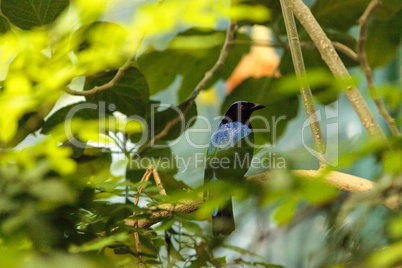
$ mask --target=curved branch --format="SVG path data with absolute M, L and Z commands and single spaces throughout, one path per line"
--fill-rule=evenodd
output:
M 398 128 L 395 123 L 395 121 L 390 115 L 384 105 L 383 101 L 379 96 L 376 88 L 374 83 L 373 74 L 370 66 L 368 62 L 365 50 L 365 46 L 367 34 L 368 23 L 371 15 L 377 7 L 381 5 L 381 0 L 372 0 L 359 20 L 360 28 L 358 40 L 358 58 L 361 66 L 366 78 L 371 95 L 376 105 L 381 116 L 383 117 L 392 133 L 395 136 L 400 136 L 401 134 Z
M 336 78 L 340 80 L 345 86 L 344 92 L 352 105 L 369 136 L 377 139 L 386 144 L 387 139 L 384 133 L 368 107 L 366 102 L 357 88 L 353 83 L 350 74 L 338 55 L 331 42 L 312 14 L 309 8 L 300 0 L 286 0 L 290 5 L 294 13 L 314 42 L 322 57 Z
M 350 48 L 347 46 L 341 43 L 336 41 L 331 41 L 332 44 L 337 51 L 341 52 L 347 56 L 354 61 L 358 62 L 358 56 L 355 51 Z M 312 49 L 316 49 L 316 47 L 314 43 L 310 42 L 300 42 L 300 45 L 304 48 Z
M 93 94 L 108 90 L 112 88 L 121 80 L 124 75 L 125 71 L 131 67 L 135 58 L 135 54 L 134 56 L 130 57 L 123 66 L 118 69 L 118 71 L 112 79 L 108 82 L 107 83 L 100 86 L 96 86 L 89 90 L 81 91 L 77 91 L 66 88 L 63 90 L 67 93 L 76 96 L 86 96 L 93 95 Z
M 308 82 L 301 48 L 293 13 L 291 9 L 285 0 L 280 0 L 281 5 L 290 47 L 294 67 L 304 105 L 311 131 L 320 167 L 322 167 L 328 164 L 328 157 L 327 157 L 325 144 L 320 126 L 320 121 L 319 121 L 314 102 L 312 93 Z
M 376 185 L 374 182 L 355 176 L 340 172 L 332 171 L 325 175 L 322 170 L 295 170 L 291 172 L 294 176 L 303 178 L 309 180 L 321 180 L 326 184 L 339 190 L 351 193 L 359 193 L 366 192 L 373 189 Z M 138 227 L 141 228 L 147 229 L 164 218 L 168 218 L 173 216 L 175 212 L 188 213 L 195 212 L 204 201 L 201 199 L 199 200 L 184 200 L 178 205 L 166 204 L 149 208 L 151 215 L 149 219 L 142 219 L 138 221 Z M 263 185 L 275 175 L 275 171 L 269 171 L 264 173 L 247 177 L 246 180 Z M 402 198 L 396 195 L 394 195 L 385 199 L 382 204 L 389 209 L 393 210 L 399 207 Z M 133 226 L 136 221 L 132 219 L 125 219 L 125 225 Z
M 196 98 L 202 89 L 204 89 L 208 82 L 212 79 L 214 75 L 224 64 L 228 55 L 234 36 L 235 28 L 237 23 L 231 22 L 226 34 L 226 38 L 222 48 L 218 59 L 211 69 L 205 73 L 203 78 L 196 86 L 189 98 L 185 102 L 186 104 L 181 114 L 172 120 L 167 123 L 164 129 L 152 138 L 149 143 L 140 148 L 136 155 L 139 156 L 144 153 L 148 150 L 162 138 L 166 136 L 169 132 L 171 128 L 184 119 L 184 117 L 190 109 Z

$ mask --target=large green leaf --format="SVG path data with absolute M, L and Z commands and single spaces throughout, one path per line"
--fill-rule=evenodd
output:
M 385 65 L 395 58 L 398 51 L 401 39 L 402 33 L 402 9 L 398 14 L 386 21 L 377 19 L 373 21 L 369 24 L 367 40 L 365 46 L 368 61 L 371 67 L 374 68 L 379 67 Z
M 54 21 L 69 4 L 69 0 L 1 0 L 1 9 L 4 15 L 8 18 L 10 22 L 19 27 L 23 29 L 28 30 L 32 28 L 32 27 L 45 25 Z
M 330 1 L 324 0 L 318 0 L 312 8 L 313 14 L 321 26 L 322 27 L 327 27 L 338 30 L 345 31 L 358 24 L 358 19 L 362 16 L 364 11 L 370 2 L 370 0 L 334 0 Z M 395 15 L 402 7 L 402 1 L 398 0 L 389 0 L 383 1 L 382 5 L 376 9 L 374 15 L 380 18 L 387 19 Z
M 60 109 L 51 115 L 44 123 L 42 127 L 41 133 L 48 134 L 53 128 L 71 118 L 67 118 L 69 112 L 72 117 L 73 118 L 78 118 L 86 120 L 95 119 L 99 119 L 99 113 L 97 108 L 95 109 L 89 108 L 88 104 L 84 102 L 78 102 L 80 103 L 75 103 L 64 107 Z
M 102 176 L 104 181 L 111 178 L 110 170 L 110 166 L 112 162 L 112 155 L 109 149 L 93 147 L 87 144 L 86 147 L 83 151 L 79 151 L 80 148 L 72 147 L 74 152 L 72 157 L 77 164 L 77 169 L 73 174 L 69 175 L 76 183 L 85 185 L 88 180 L 92 177 L 96 177 L 96 180 L 101 181 Z
M 224 114 L 231 104 L 237 101 L 247 101 L 262 104 L 267 107 L 254 113 L 252 117 L 258 115 L 264 117 L 269 124 L 269 130 L 261 119 L 255 120 L 251 119 L 251 123 L 255 131 L 255 144 L 262 144 L 268 142 L 272 144 L 283 134 L 288 122 L 297 115 L 299 101 L 296 95 L 283 95 L 278 91 L 274 89 L 275 79 L 266 77 L 258 79 L 250 78 L 245 81 L 237 87 L 234 90 L 229 96 L 227 96 L 221 108 L 221 113 Z M 259 132 L 259 130 L 263 130 L 267 132 Z
M 87 101 L 98 104 L 100 102 L 105 102 L 106 108 L 113 112 L 113 106 L 118 111 L 128 116 L 137 115 L 145 118 L 149 111 L 149 95 L 148 84 L 143 74 L 135 67 L 131 67 L 125 71 L 123 78 L 112 88 L 92 95 L 86 96 Z M 84 90 L 88 90 L 96 86 L 100 86 L 111 81 L 117 72 L 117 70 L 107 71 L 91 77 L 87 77 L 84 86 Z
M 371 0 L 334 0 L 330 1 L 322 0 L 318 0 L 312 8 L 312 12 L 319 24 L 323 27 L 327 27 L 344 31 L 348 30 L 352 26 L 357 24 L 357 21 L 363 13 L 368 4 Z
M 10 29 L 10 25 L 8 21 L 4 16 L 0 15 L 0 33 L 4 33 L 8 31 Z
M 224 41 L 225 31 L 217 32 L 213 33 L 193 29 L 181 34 L 172 40 L 168 48 L 164 51 L 150 50 L 139 57 L 137 62 L 140 69 L 146 77 L 149 83 L 151 96 L 165 89 L 180 75 L 182 79 L 178 93 L 179 98 L 179 102 L 184 101 L 202 78 L 207 71 L 212 67 L 218 58 Z M 242 55 L 250 51 L 248 46 L 234 45 L 231 50 L 228 58 L 224 66 L 213 79 L 210 84 L 220 78 L 226 79 L 234 69 L 239 61 Z M 238 35 L 236 39 L 246 39 L 245 35 Z
M 398 0 L 389 0 L 385 1 L 382 1 L 381 6 L 376 9 L 374 13 L 374 16 L 381 19 L 388 19 L 394 16 L 399 12 L 401 11 L 402 7 L 402 1 Z
M 95 51 L 101 48 L 111 48 L 107 51 L 111 51 L 124 46 L 124 41 L 127 36 L 127 32 L 121 25 L 114 23 L 102 21 L 97 21 L 90 24 L 83 25 L 79 29 L 75 31 L 71 37 L 69 46 L 70 46 L 71 51 L 72 49 L 79 58 L 81 53 L 86 54 L 88 50 L 92 49 Z M 113 57 L 116 62 L 116 66 L 122 66 L 127 59 L 127 57 L 124 52 L 118 49 L 117 53 L 113 53 Z

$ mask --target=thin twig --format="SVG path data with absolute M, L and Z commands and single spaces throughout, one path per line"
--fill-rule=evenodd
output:
M 149 143 L 140 148 L 136 155 L 140 156 L 148 150 L 162 138 L 168 134 L 171 128 L 184 119 L 184 117 L 190 109 L 196 98 L 200 92 L 207 84 L 213 77 L 216 72 L 223 66 L 226 59 L 228 55 L 234 35 L 236 23 L 232 22 L 230 24 L 226 34 L 226 38 L 222 48 L 218 59 L 214 65 L 210 70 L 206 72 L 203 78 L 196 86 L 189 98 L 185 102 L 186 104 L 182 111 L 180 115 L 167 123 L 164 129 L 152 138 Z
M 159 194 L 163 195 L 167 195 L 161 179 L 159 174 L 156 169 L 155 167 L 153 170 L 153 175 L 156 185 L 160 188 L 161 188 L 159 192 Z
M 134 232 L 135 243 L 139 261 L 139 266 L 142 267 L 143 267 L 143 262 L 141 253 L 142 253 L 140 240 L 139 238 L 139 234 L 138 232 Z M 140 182 L 147 182 L 149 179 L 154 169 L 153 165 L 150 165 L 146 171 L 145 172 Z M 141 192 L 146 186 L 147 185 L 142 185 L 144 186 L 139 186 L 137 190 L 137 195 L 135 199 L 134 205 L 138 205 L 139 200 Z M 138 228 L 138 221 L 135 221 L 133 225 L 135 227 L 133 228 Z M 135 213 L 132 214 L 135 215 Z
M 261 40 L 258 39 L 254 40 L 234 40 L 230 43 L 233 45 L 237 45 L 254 46 L 270 47 L 283 48 L 288 48 L 287 46 L 280 43 L 276 43 L 266 40 Z
M 154 168 L 151 164 L 145 172 L 140 182 L 147 182 L 149 179 L 152 173 Z M 138 205 L 139 200 L 141 192 L 146 187 L 144 184 L 143 186 L 139 186 L 137 190 L 137 195 L 134 202 L 134 205 Z
M 316 20 L 308 7 L 300 0 L 286 0 L 295 15 L 304 27 L 319 51 L 322 57 L 335 77 L 341 81 L 344 85 L 344 91 L 369 136 L 379 140 L 380 142 L 387 143 L 387 138 L 370 110 L 365 100 L 355 85 L 348 71 L 325 33 Z
M 370 66 L 368 62 L 365 50 L 365 45 L 367 37 L 367 32 L 368 24 L 370 17 L 373 13 L 375 9 L 381 5 L 382 1 L 380 0 L 372 0 L 368 6 L 359 20 L 360 28 L 359 36 L 358 41 L 358 58 L 363 71 L 366 77 L 371 95 L 376 105 L 381 116 L 383 117 L 391 131 L 394 136 L 400 136 L 401 134 L 398 128 L 395 123 L 395 121 L 390 115 L 384 105 L 383 101 L 379 95 L 374 83 L 373 74 Z
M 143 267 L 142 253 L 141 246 L 141 245 L 138 232 L 134 232 L 135 243 L 138 257 L 139 261 L 139 267 Z
M 108 82 L 107 83 L 100 86 L 96 86 L 89 90 L 79 91 L 72 90 L 68 88 L 64 89 L 66 93 L 76 96 L 87 96 L 95 94 L 104 91 L 108 90 L 112 88 L 123 78 L 125 71 L 131 67 L 133 62 L 135 58 L 135 55 L 129 58 L 123 66 L 119 68 L 115 76 Z
M 292 58 L 300 89 L 306 113 L 311 130 L 314 143 L 320 166 L 323 167 L 328 164 L 328 158 L 326 152 L 325 142 L 321 130 L 319 121 L 314 102 L 312 93 L 307 80 L 307 76 L 303 59 L 300 43 L 298 36 L 296 25 L 292 11 L 288 4 L 284 0 L 280 0 L 281 5 L 290 47 Z

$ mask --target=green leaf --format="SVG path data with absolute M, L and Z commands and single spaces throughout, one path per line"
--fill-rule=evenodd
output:
M 124 75 L 116 85 L 112 88 L 92 95 L 86 96 L 87 101 L 98 104 L 103 101 L 107 110 L 114 111 L 112 108 L 116 107 L 116 110 L 128 116 L 136 115 L 138 116 L 145 117 L 149 111 L 149 93 L 148 84 L 142 73 L 136 67 L 131 67 L 125 71 Z M 87 77 L 84 86 L 84 90 L 88 90 L 94 87 L 103 85 L 111 81 L 116 74 L 118 70 L 103 72 L 95 76 Z
M 342 31 L 346 31 L 358 23 L 359 18 L 360 18 L 370 2 L 370 0 L 336 0 L 330 1 L 322 0 L 318 0 L 312 8 L 311 10 L 321 27 L 335 29 Z M 374 13 L 375 16 L 382 19 L 388 19 L 392 17 L 402 9 L 402 2 L 399 0 L 388 0 L 382 2 L 381 6 L 376 9 Z
M 298 107 L 299 103 L 296 95 L 285 96 L 280 94 L 274 87 L 274 78 L 263 77 L 265 78 L 256 79 L 252 78 L 246 80 L 232 91 L 230 95 L 226 97 L 221 108 L 221 113 L 224 114 L 231 104 L 239 100 L 262 104 L 266 106 L 266 108 L 259 110 L 253 114 L 250 121 L 255 131 L 255 144 L 263 144 L 267 142 L 272 144 L 283 134 L 288 122 L 297 115 Z M 265 119 L 261 119 L 253 120 L 256 115 L 261 116 Z M 265 124 L 264 120 L 269 121 L 269 129 Z M 263 130 L 267 132 L 258 132 L 258 130 Z
M 197 84 L 203 77 L 205 73 L 214 65 L 219 56 L 224 40 L 225 32 L 208 32 L 196 29 L 191 29 L 179 35 L 172 40 L 168 48 L 164 51 L 150 50 L 139 57 L 137 61 L 139 67 L 146 77 L 149 83 L 151 96 L 165 89 L 179 76 L 182 78 L 178 92 L 179 102 L 185 101 Z M 249 51 L 249 46 L 234 45 L 231 50 L 223 68 L 216 75 L 210 83 L 211 84 L 219 78 L 227 79 L 241 58 L 241 56 Z M 238 35 L 236 39 L 247 39 L 246 35 Z
M 265 258 L 257 254 L 237 246 L 227 244 L 223 244 L 222 247 L 227 248 L 242 254 L 245 255 L 247 255 L 245 254 L 258 258 L 263 259 Z
M 116 243 L 117 241 L 122 242 L 126 241 L 128 237 L 128 234 L 123 232 L 116 235 L 103 238 L 100 238 L 85 244 L 79 246 L 75 246 L 75 245 L 71 246 L 70 251 L 74 253 L 81 252 L 94 251 L 103 249 L 105 247 Z
M 324 203 L 329 201 L 337 196 L 338 192 L 338 190 L 334 188 L 327 185 L 320 181 L 309 181 L 307 180 L 302 182 L 301 195 L 307 199 L 310 202 L 315 205 L 323 204 Z
M 298 203 L 298 199 L 294 197 L 290 197 L 286 199 L 284 203 L 283 203 L 278 207 L 274 213 L 273 217 L 276 222 L 280 225 L 283 225 L 289 223 L 292 219 L 296 211 L 296 208 Z
M 96 21 L 96 22 L 82 26 L 76 31 L 73 34 L 70 41 L 70 47 L 73 48 L 76 53 L 86 49 L 90 49 L 93 44 L 94 38 L 95 35 L 107 32 L 115 32 L 116 35 L 120 36 L 124 36 L 127 34 L 125 30 L 121 25 L 114 23 L 102 21 Z M 115 45 L 116 41 L 114 38 L 110 39 L 109 37 L 96 41 L 103 41 L 102 46 L 110 46 Z
M 0 33 L 6 33 L 10 28 L 10 24 L 6 18 L 4 16 L 0 15 Z
M 395 16 L 397 13 L 401 11 L 402 7 L 402 1 L 398 0 L 385 0 L 387 1 L 382 1 L 381 5 L 374 11 L 374 16 L 381 19 L 388 19 Z
M 160 112 L 155 113 L 154 118 L 151 117 L 150 128 L 151 128 L 150 135 L 152 136 L 157 134 L 161 132 L 165 128 L 168 123 L 178 117 L 183 115 L 183 109 L 186 107 L 187 103 L 186 101 L 178 106 L 173 106 L 166 109 Z M 194 102 L 184 117 L 184 120 L 178 123 L 171 128 L 168 134 L 161 139 L 162 141 L 173 140 L 177 138 L 182 134 L 183 134 L 186 129 L 190 127 L 194 124 L 196 120 L 190 120 L 197 116 L 197 110 L 195 102 Z
M 47 134 L 55 127 L 69 119 L 76 118 L 85 119 L 83 120 L 98 119 L 99 117 L 99 113 L 97 107 L 94 109 L 93 105 L 83 102 L 78 102 L 80 103 L 75 103 L 64 107 L 60 109 L 51 115 L 44 123 L 42 127 L 41 133 Z
M 347 31 L 351 27 L 357 24 L 358 19 L 360 18 L 368 4 L 369 4 L 370 0 L 334 0 L 330 1 L 324 0 L 318 0 L 315 4 L 311 9 L 313 14 L 317 20 L 321 27 L 327 27 L 343 31 Z
M 8 143 L 8 146 L 15 146 L 25 139 L 28 135 L 32 134 L 36 131 L 41 128 L 44 122 L 43 118 L 42 118 L 38 112 L 28 112 L 23 115 L 18 121 L 18 130 L 16 134 L 12 140 Z
M 402 238 L 402 216 L 401 216 L 392 220 L 388 228 L 390 235 L 393 238 Z
M 87 145 L 83 152 L 77 152 L 78 157 L 73 157 L 77 164 L 77 168 L 75 173 L 70 175 L 69 177 L 73 181 L 80 184 L 85 185 L 89 179 L 96 180 L 94 183 L 99 184 L 106 181 L 110 181 L 112 179 L 112 175 L 110 173 L 110 166 L 112 162 L 112 156 L 110 151 L 106 149 L 93 147 Z
M 383 66 L 387 64 L 394 59 L 398 51 L 402 34 L 402 10 L 395 16 L 388 21 L 380 20 L 375 20 L 370 23 L 368 30 L 367 36 L 367 40 L 365 45 L 365 49 L 370 67 L 375 68 Z
M 10 22 L 19 27 L 25 30 L 29 30 L 33 27 L 45 25 L 50 23 L 54 21 L 69 4 L 69 0 L 1 0 L 1 9 L 4 15 L 8 18 Z
M 30 187 L 29 192 L 34 196 L 40 199 L 44 204 L 43 204 L 46 208 L 59 206 L 59 204 L 67 204 L 73 202 L 75 198 L 74 193 L 70 190 L 66 184 L 59 180 L 53 179 L 50 180 L 46 180 L 39 183 L 35 184 Z

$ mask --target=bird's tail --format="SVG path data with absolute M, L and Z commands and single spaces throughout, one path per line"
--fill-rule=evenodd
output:
M 215 211 L 213 212 L 212 219 L 212 231 L 214 236 L 218 236 L 220 234 L 224 235 L 228 235 L 234 231 L 235 227 L 235 225 L 233 213 L 232 198 L 230 197 L 227 203 L 224 207 L 219 208 Z

